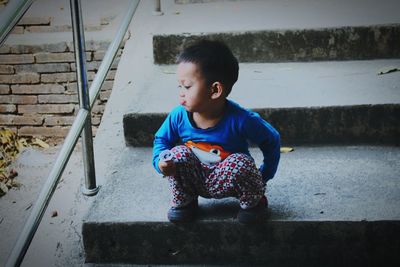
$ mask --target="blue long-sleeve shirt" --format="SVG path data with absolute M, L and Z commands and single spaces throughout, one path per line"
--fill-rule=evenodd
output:
M 189 141 L 196 143 L 207 143 L 220 146 L 226 151 L 230 153 L 244 153 L 250 156 L 249 149 L 249 142 L 256 144 L 261 150 L 264 157 L 263 164 L 259 167 L 265 182 L 274 177 L 280 158 L 280 135 L 269 123 L 264 120 L 256 113 L 240 106 L 231 100 L 227 100 L 227 108 L 221 120 L 213 127 L 205 129 L 200 129 L 193 126 L 190 120 L 188 112 L 181 105 L 171 111 L 155 135 L 153 147 L 153 165 L 158 172 L 161 173 L 158 167 L 159 157 L 160 152 L 164 150 L 170 149 L 178 144 L 183 144 Z

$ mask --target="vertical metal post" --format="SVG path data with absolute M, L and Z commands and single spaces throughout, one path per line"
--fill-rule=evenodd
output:
M 161 10 L 161 1 L 159 0 L 154 0 L 155 8 L 153 12 L 153 15 L 159 16 L 163 15 L 163 12 Z
M 78 91 L 80 108 L 90 111 L 81 136 L 82 140 L 83 160 L 84 164 L 85 180 L 85 188 L 82 188 L 83 194 L 90 196 L 97 194 L 99 189 L 96 185 L 94 158 L 92 132 L 91 123 L 89 95 L 86 64 L 85 43 L 84 30 L 80 0 L 70 0 L 72 25 L 73 27 L 73 35 L 76 67 Z

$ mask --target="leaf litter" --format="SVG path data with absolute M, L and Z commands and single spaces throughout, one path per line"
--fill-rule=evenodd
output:
M 12 188 L 17 188 L 22 185 L 13 179 L 18 176 L 18 171 L 9 167 L 13 161 L 22 150 L 27 147 L 32 147 L 49 148 L 49 145 L 45 142 L 37 138 L 32 137 L 24 138 L 18 136 L 16 132 L 10 129 L 4 128 L 0 128 L 0 198 L 4 195 Z

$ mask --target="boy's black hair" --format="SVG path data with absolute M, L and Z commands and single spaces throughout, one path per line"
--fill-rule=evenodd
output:
M 227 97 L 238 78 L 239 65 L 237 60 L 227 45 L 220 41 L 214 41 L 202 39 L 186 48 L 181 52 L 177 58 L 177 63 L 188 62 L 197 64 L 205 78 L 208 85 L 210 85 L 215 82 L 221 82 L 226 88 L 225 93 Z

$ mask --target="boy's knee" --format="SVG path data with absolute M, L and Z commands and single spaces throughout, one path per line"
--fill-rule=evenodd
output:
M 224 164 L 227 168 L 231 169 L 231 168 L 235 169 L 235 171 L 237 178 L 243 176 L 247 177 L 248 176 L 253 176 L 257 173 L 259 172 L 253 158 L 250 156 L 246 154 L 242 153 L 236 153 L 231 155 L 226 158 L 226 163 Z
M 255 163 L 252 157 L 246 154 L 242 153 L 235 153 L 230 155 L 225 159 L 229 162 L 233 162 L 237 164 L 239 165 L 237 166 L 254 166 L 255 168 Z

